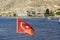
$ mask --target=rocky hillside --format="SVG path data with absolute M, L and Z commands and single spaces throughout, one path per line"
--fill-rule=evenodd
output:
M 17 9 L 21 8 L 19 9 L 25 10 L 31 7 L 34 8 L 38 8 L 39 9 L 40 7 L 40 10 L 43 6 L 43 10 L 45 8 L 55 9 L 56 8 L 60 8 L 60 1 L 58 0 L 0 0 L 0 11 L 4 11 L 9 10 L 12 8 L 14 11 L 15 7 Z

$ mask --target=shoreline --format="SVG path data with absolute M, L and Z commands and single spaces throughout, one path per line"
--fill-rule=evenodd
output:
M 16 18 L 14 19 L 19 18 L 25 18 L 23 19 L 27 18 L 26 19 L 30 18 L 28 19 L 33 18 L 42 18 L 40 17 L 0 17 L 1 18 Z M 56 17 L 50 17 L 53 18 L 58 18 Z M 49 16 L 48 18 L 50 18 Z M 60 18 L 59 17 L 59 19 L 60 19 Z
M 42 18 L 40 17 L 0 17 L 1 18 Z

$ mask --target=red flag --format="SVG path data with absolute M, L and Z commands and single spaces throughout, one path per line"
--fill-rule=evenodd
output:
M 35 35 L 34 34 L 34 29 L 30 26 L 32 25 L 30 25 L 19 18 L 17 20 L 17 31 L 18 33 L 27 34 L 31 36 Z

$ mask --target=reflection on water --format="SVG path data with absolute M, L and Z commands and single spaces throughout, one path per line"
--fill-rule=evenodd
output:
M 16 23 L 16 19 L 2 18 L 0 18 L 0 40 L 60 40 L 60 23 L 59 23 L 56 21 L 57 22 L 46 19 L 39 18 L 35 18 L 31 19 L 33 18 L 27 19 L 23 19 L 23 20 L 31 25 L 33 25 L 31 26 L 35 29 L 35 33 L 34 37 L 31 37 L 27 35 L 21 34 L 16 33 L 16 25 L 17 27 Z

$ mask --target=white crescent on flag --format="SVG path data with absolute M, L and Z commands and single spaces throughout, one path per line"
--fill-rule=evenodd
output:
M 23 27 L 24 21 L 23 23 L 22 21 L 20 25 L 21 27 L 22 29 Z M 29 28 L 29 26 L 26 26 L 26 28 Z
M 21 28 L 23 28 L 23 22 L 21 22 L 20 25 Z

